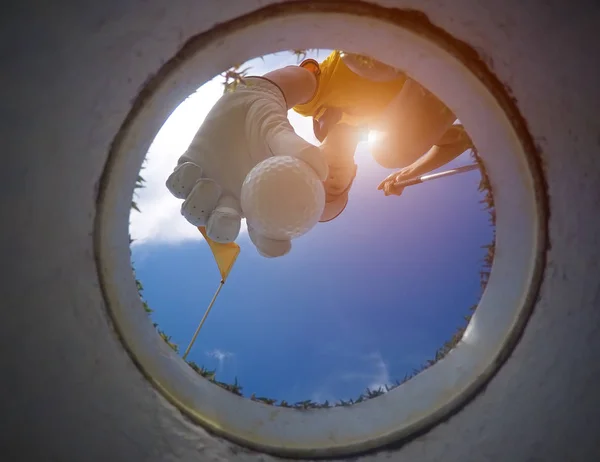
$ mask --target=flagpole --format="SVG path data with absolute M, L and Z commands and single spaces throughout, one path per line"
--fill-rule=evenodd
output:
M 205 321 L 209 313 L 225 282 L 224 279 L 221 279 L 220 283 L 205 313 L 194 334 L 191 341 L 182 357 L 185 360 L 191 349 Z

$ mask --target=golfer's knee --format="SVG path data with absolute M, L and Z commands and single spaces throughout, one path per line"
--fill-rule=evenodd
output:
M 392 148 L 376 142 L 375 145 L 371 147 L 371 152 L 374 159 L 378 164 L 384 168 L 393 169 L 406 167 L 412 163 L 411 159 L 414 157 L 416 160 L 419 156 L 409 152 L 405 149 L 397 148 Z

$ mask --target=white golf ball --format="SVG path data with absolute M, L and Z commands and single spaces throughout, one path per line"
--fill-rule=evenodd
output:
M 325 194 L 323 185 L 316 173 L 308 164 L 301 160 L 291 156 L 277 156 L 266 159 L 258 164 L 248 173 L 242 186 L 241 195 L 241 205 L 248 224 L 261 234 L 271 239 L 282 240 L 294 239 L 306 233 L 317 224 L 325 206 Z

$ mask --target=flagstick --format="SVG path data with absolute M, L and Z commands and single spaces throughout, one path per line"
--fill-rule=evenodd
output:
M 195 332 L 191 341 L 182 357 L 185 360 L 191 349 L 205 321 L 213 305 L 223 286 L 225 281 L 222 279 L 220 282 L 219 286 L 214 295 L 200 323 Z

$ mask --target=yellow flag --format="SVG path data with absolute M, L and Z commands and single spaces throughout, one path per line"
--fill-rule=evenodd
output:
M 208 237 L 206 233 L 205 227 L 197 227 L 209 245 L 212 251 L 220 272 L 223 283 L 226 280 L 240 252 L 240 247 L 235 242 L 223 244 L 215 242 Z

